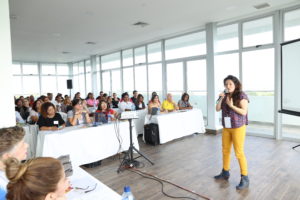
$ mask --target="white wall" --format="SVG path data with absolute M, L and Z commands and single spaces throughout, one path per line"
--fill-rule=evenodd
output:
M 12 87 L 13 82 L 12 75 L 12 70 L 11 66 L 12 62 L 11 39 L 10 27 L 9 8 L 9 0 L 1 0 L 0 3 L 0 57 L 1 55 L 0 62 L 0 92 L 1 96 L 0 100 L 0 104 L 2 108 L 0 115 L 0 128 L 4 127 L 13 126 L 16 124 L 14 108 L 14 101 Z

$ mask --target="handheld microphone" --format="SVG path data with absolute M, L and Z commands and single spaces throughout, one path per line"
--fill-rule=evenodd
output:
M 219 97 L 216 102 L 217 105 L 222 98 L 222 96 L 219 96 Z M 226 94 L 230 92 L 226 89 L 224 91 L 222 91 Z

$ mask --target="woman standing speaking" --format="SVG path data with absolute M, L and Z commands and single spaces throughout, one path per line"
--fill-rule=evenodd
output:
M 223 127 L 222 136 L 223 167 L 222 172 L 218 175 L 213 178 L 218 179 L 216 180 L 223 179 L 228 180 L 230 173 L 229 174 L 230 166 L 230 156 L 231 148 L 232 144 L 233 144 L 236 157 L 239 163 L 241 175 L 241 179 L 239 185 L 236 186 L 236 189 L 241 190 L 249 187 L 249 182 L 247 166 L 247 161 L 244 152 L 244 144 L 246 132 L 246 125 L 248 125 L 248 105 L 249 101 L 247 96 L 242 90 L 242 86 L 240 82 L 235 76 L 229 75 L 224 80 L 225 91 L 219 95 L 220 99 L 217 103 L 216 107 L 216 111 L 222 110 L 222 123 Z

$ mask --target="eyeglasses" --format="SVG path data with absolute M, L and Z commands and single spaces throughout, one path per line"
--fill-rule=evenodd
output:
M 97 183 L 92 187 L 88 186 L 85 188 L 78 187 L 74 187 L 75 190 L 79 190 L 85 192 L 83 193 L 88 193 L 94 191 L 96 189 L 97 185 Z

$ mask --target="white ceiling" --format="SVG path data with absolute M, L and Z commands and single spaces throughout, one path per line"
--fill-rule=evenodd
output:
M 207 22 L 217 22 L 260 13 L 288 6 L 295 5 L 300 2 L 299 0 L 189 0 L 75 0 L 10 0 L 10 14 L 17 18 L 11 20 L 11 25 L 13 60 L 24 61 L 59 62 L 69 62 L 87 58 L 91 55 L 107 53 L 112 51 L 126 48 L 168 37 L 172 35 L 203 27 Z M 271 8 L 256 10 L 253 5 L 264 3 L 265 2 L 269 3 Z M 151 24 L 143 28 L 131 26 L 138 21 L 144 21 Z M 96 42 L 96 45 L 90 45 L 84 44 L 89 41 Z M 72 52 L 69 54 L 62 54 L 63 51 Z

